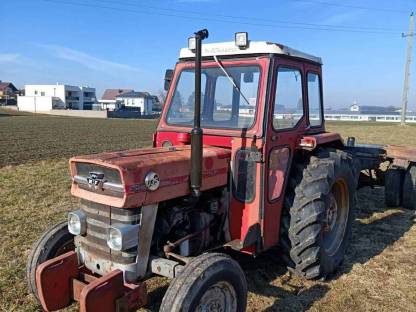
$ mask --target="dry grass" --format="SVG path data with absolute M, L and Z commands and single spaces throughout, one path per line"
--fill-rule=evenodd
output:
M 74 209 L 77 201 L 69 195 L 70 183 L 66 159 L 73 154 L 95 151 L 143 146 L 151 143 L 151 133 L 154 128 L 154 122 L 115 120 L 100 120 L 69 118 L 22 116 L 0 117 L 1 144 L 0 149 L 0 278 L 0 311 L 38 311 L 39 307 L 31 295 L 26 294 L 25 264 L 31 245 L 48 226 L 63 219 L 66 211 Z M 354 225 L 352 243 L 340 271 L 327 282 L 306 282 L 289 274 L 282 263 L 278 252 L 271 251 L 255 260 L 249 257 L 238 257 L 247 275 L 249 287 L 248 311 L 416 311 L 416 227 L 412 220 L 413 212 L 403 209 L 389 209 L 384 206 L 382 188 L 366 189 L 359 191 L 359 204 Z M 388 143 L 416 145 L 416 127 L 401 127 L 394 125 L 383 127 L 379 125 L 332 123 L 327 127 L 334 131 L 338 130 L 344 135 L 355 135 L 360 142 Z M 151 301 L 150 310 L 156 310 L 168 283 L 165 278 L 154 278 L 150 281 Z M 86 129 L 99 129 L 106 139 L 100 140 L 94 133 L 91 137 Z M 71 137 L 65 131 L 78 131 L 75 139 Z M 13 149 L 4 146 L 4 142 L 13 145 Z M 27 144 L 32 143 L 33 149 L 26 150 Z M 76 306 L 72 306 L 68 311 L 76 311 Z M 7 129 L 16 129 L 5 135 Z M 21 140 L 25 140 L 26 144 L 21 144 Z

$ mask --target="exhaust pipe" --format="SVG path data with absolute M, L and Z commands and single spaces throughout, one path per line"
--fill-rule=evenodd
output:
M 200 197 L 200 190 L 202 182 L 202 152 L 203 147 L 202 138 L 203 132 L 200 126 L 201 116 L 201 76 L 202 40 L 208 38 L 208 31 L 206 28 L 195 33 L 195 97 L 194 120 L 194 126 L 191 132 L 191 170 L 190 185 L 193 197 Z

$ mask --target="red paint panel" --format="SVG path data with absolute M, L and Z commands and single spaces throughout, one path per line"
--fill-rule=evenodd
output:
M 256 224 L 260 224 L 260 214 L 262 190 L 261 176 L 262 164 L 260 163 L 256 163 L 255 192 L 255 198 L 250 202 L 242 202 L 233 196 L 231 197 L 230 214 L 230 226 L 231 240 L 238 239 L 243 242 L 250 228 Z M 247 148 L 255 146 L 260 149 L 263 143 L 259 139 L 254 144 L 252 139 L 234 138 L 232 150 L 233 154 L 232 158 L 234 162 L 236 153 L 242 148 Z M 246 248 L 244 252 L 253 254 L 256 252 L 255 248 Z
M 333 143 L 337 142 L 344 145 L 342 137 L 337 133 L 324 132 L 322 133 L 304 136 L 300 136 L 298 144 L 298 148 L 304 148 L 309 150 L 313 150 L 314 149 L 320 145 L 335 142 Z
M 75 196 L 103 204 L 121 208 L 132 208 L 147 204 L 155 203 L 189 194 L 189 177 L 191 170 L 190 156 L 191 150 L 190 145 L 171 148 L 151 148 L 75 157 L 70 160 L 72 177 L 76 175 L 76 162 L 83 162 L 116 169 L 120 172 L 122 182 L 126 192 L 122 198 L 114 197 L 80 188 L 73 180 L 71 192 Z M 223 186 L 227 184 L 229 162 L 231 155 L 231 150 L 217 147 L 204 146 L 203 155 L 202 190 Z M 160 187 L 155 191 L 148 191 L 144 184 L 145 175 L 151 171 L 156 172 L 160 179 Z
M 182 135 L 189 133 L 181 132 L 170 132 L 172 131 L 167 132 L 163 131 L 164 132 L 156 132 L 156 147 L 162 147 L 163 142 L 167 141 L 171 142 L 174 146 L 181 145 L 186 145 L 182 140 Z M 205 134 L 204 132 L 203 139 L 203 144 L 206 145 L 223 147 L 227 148 L 231 148 L 231 144 L 232 136 L 220 136 Z M 179 131 L 185 131 L 182 127 Z
M 72 289 L 71 280 L 77 277 L 78 273 L 78 262 L 76 252 L 71 251 L 55 258 L 47 261 L 39 265 L 36 271 L 36 287 L 37 285 L 39 299 L 43 309 L 46 311 L 55 311 L 63 308 L 69 305 L 71 302 Z
M 270 201 L 272 201 L 280 197 L 282 192 L 285 180 L 286 172 L 289 164 L 290 158 L 290 152 L 289 148 L 286 147 L 282 148 L 277 148 L 273 149 L 270 153 L 268 171 L 268 197 Z
M 80 312 L 92 312 L 96 311 L 105 312 L 112 312 L 116 311 L 116 299 L 121 298 L 124 293 L 124 289 L 123 272 L 120 270 L 116 270 L 92 282 L 88 285 L 84 287 L 81 293 L 80 298 Z

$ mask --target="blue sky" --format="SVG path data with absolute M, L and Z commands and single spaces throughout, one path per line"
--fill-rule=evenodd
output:
M 0 80 L 13 82 L 19 87 L 29 84 L 47 84 L 56 82 L 96 87 L 99 98 L 104 88 L 132 88 L 136 90 L 156 92 L 163 87 L 164 70 L 175 65 L 180 47 L 186 46 L 188 37 L 196 30 L 206 27 L 210 32 L 209 42 L 233 40 L 235 31 L 248 31 L 250 39 L 279 42 L 323 58 L 324 64 L 324 89 L 326 106 L 339 107 L 350 105 L 354 100 L 363 105 L 400 105 L 402 93 L 406 44 L 406 40 L 401 37 L 401 33 L 408 30 L 409 14 L 416 6 L 415 1 L 403 0 L 392 1 L 324 0 L 278 0 L 273 1 L 211 0 L 167 0 L 155 1 L 110 0 L 0 0 L 2 33 L 0 44 Z M 414 61 L 412 68 L 409 109 L 416 110 L 416 74 Z M 333 31 L 316 30 L 316 28 L 337 29 Z M 368 10 L 361 7 L 374 7 L 380 10 Z M 321 27 L 306 24 L 331 25 Z M 339 31 L 348 29 L 356 32 Z

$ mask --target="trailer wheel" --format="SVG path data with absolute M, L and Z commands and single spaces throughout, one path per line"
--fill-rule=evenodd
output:
M 244 312 L 246 308 L 247 294 L 247 286 L 244 273 L 237 262 L 228 256 L 220 253 L 207 253 L 194 258 L 184 269 L 171 283 L 163 299 L 160 309 L 161 312 L 180 312 L 207 311 Z
M 402 201 L 403 174 L 403 170 L 396 168 L 388 168 L 385 174 L 385 200 L 386 206 L 391 207 L 397 207 L 401 205 Z
M 416 166 L 414 165 L 410 167 L 409 168 L 405 174 L 403 184 L 403 207 L 409 209 L 416 210 Z
M 335 271 L 343 259 L 351 233 L 357 180 L 351 157 L 343 151 L 332 149 L 322 149 L 312 156 L 303 164 L 299 164 L 293 169 L 286 196 L 284 211 L 282 217 L 283 231 L 289 223 L 288 234 L 281 233 L 282 241 L 282 247 L 289 259 L 287 263 L 290 269 L 298 275 L 308 279 L 324 278 Z
M 74 249 L 74 236 L 68 232 L 67 221 L 63 221 L 51 227 L 45 231 L 38 241 L 34 243 L 30 254 L 28 258 L 26 270 L 26 274 L 29 292 L 33 294 L 39 300 L 36 284 L 36 268 L 42 263 L 55 257 Z

